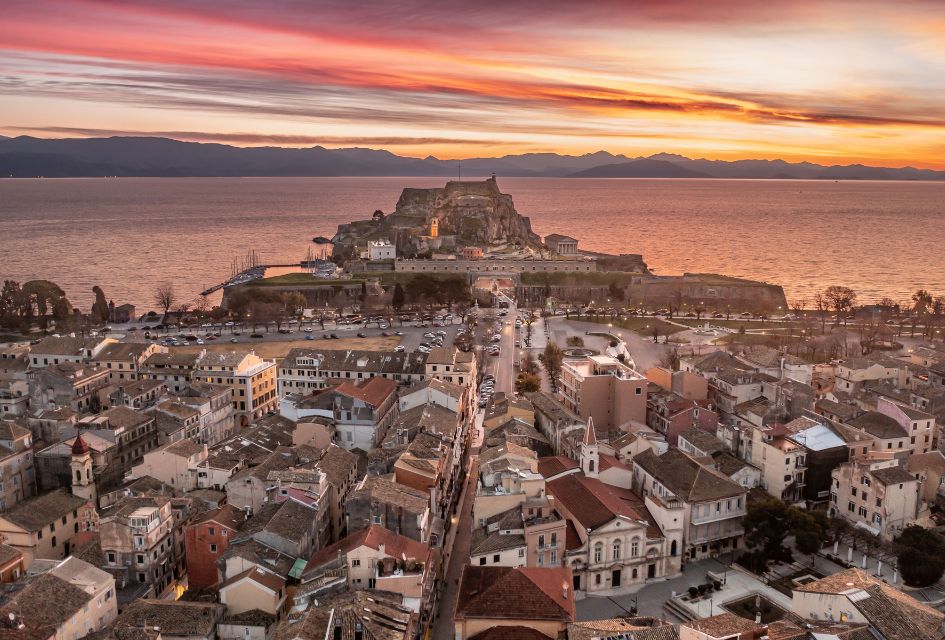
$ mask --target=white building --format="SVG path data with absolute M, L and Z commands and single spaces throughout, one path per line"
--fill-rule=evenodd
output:
M 392 260 L 396 258 L 396 250 L 395 246 L 385 239 L 386 240 L 372 241 L 369 242 L 368 251 L 368 256 L 370 260 Z

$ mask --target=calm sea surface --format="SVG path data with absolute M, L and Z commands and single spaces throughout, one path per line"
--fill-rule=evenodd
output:
M 500 178 L 500 188 L 513 196 L 518 212 L 530 216 L 534 230 L 541 235 L 554 232 L 578 237 L 583 248 L 607 252 L 640 253 L 656 273 L 716 272 L 783 284 L 789 299 L 807 296 L 833 283 L 854 287 L 863 302 L 886 296 L 902 301 L 919 287 L 945 294 L 945 183 L 784 181 L 555 179 L 551 178 Z M 264 263 L 294 263 L 304 258 L 314 235 L 332 236 L 339 223 L 368 216 L 376 209 L 392 211 L 402 188 L 442 186 L 443 178 L 294 178 L 192 179 L 123 178 L 119 179 L 0 179 L 0 278 L 53 280 L 63 287 L 74 304 L 89 306 L 92 285 L 101 285 L 109 298 L 151 308 L 154 285 L 171 280 L 183 300 L 226 278 L 233 259 L 253 248 Z

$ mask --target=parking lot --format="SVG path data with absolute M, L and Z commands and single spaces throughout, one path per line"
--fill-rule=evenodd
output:
M 441 346 L 451 346 L 463 325 L 461 318 L 453 317 L 450 322 L 433 320 L 420 323 L 394 320 L 392 326 L 384 322 L 347 324 L 330 320 L 325 322 L 309 321 L 254 326 L 250 323 L 226 323 L 184 327 L 167 331 L 146 330 L 141 323 L 112 327 L 109 335 L 128 341 L 149 340 L 172 348 L 212 347 L 216 350 L 241 346 L 266 345 L 258 351 L 277 354 L 293 347 L 305 346 L 327 349 L 345 349 L 358 348 L 367 349 L 416 351 L 424 344 L 435 347 L 442 340 Z

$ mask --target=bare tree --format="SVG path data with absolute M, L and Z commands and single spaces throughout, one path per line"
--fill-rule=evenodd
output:
M 825 333 L 825 329 L 827 314 L 829 311 L 829 302 L 824 293 L 818 293 L 814 295 L 813 301 L 818 314 L 821 320 L 821 334 Z
M 857 295 L 853 290 L 848 287 L 833 285 L 828 287 L 823 294 L 829 304 L 836 311 L 835 326 L 839 324 L 841 317 L 847 312 L 853 310 L 857 300 Z
M 169 283 L 164 283 L 157 286 L 153 295 L 153 300 L 158 307 L 162 309 L 165 317 L 169 310 L 176 300 L 176 296 L 174 290 L 173 285 Z

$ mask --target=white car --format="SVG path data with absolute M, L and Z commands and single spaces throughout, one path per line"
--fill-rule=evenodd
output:
M 394 348 L 394 352 L 399 353 L 401 353 L 405 351 L 405 347 L 402 345 L 398 345 Z
M 380 329 L 388 329 L 389 327 L 389 325 L 385 323 L 381 323 L 379 326 Z
M 314 330 L 310 327 L 306 327 L 304 330 L 305 333 L 312 333 L 313 331 Z

